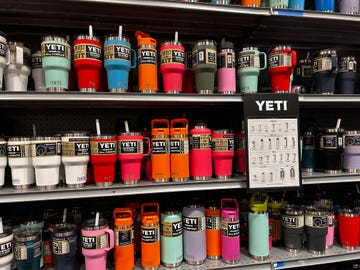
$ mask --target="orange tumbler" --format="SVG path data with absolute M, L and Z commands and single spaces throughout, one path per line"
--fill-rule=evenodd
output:
M 170 179 L 170 149 L 169 126 L 169 121 L 166 119 L 155 119 L 151 121 L 152 146 L 151 150 L 152 154 L 151 159 L 152 157 L 152 178 L 154 182 L 168 182 Z
M 206 242 L 207 258 L 216 260 L 221 258 L 221 212 L 220 207 L 219 207 L 215 205 L 210 205 L 205 209 L 206 221 Z
M 145 93 L 153 93 L 158 91 L 158 85 L 157 62 L 157 52 L 156 47 L 157 45 L 156 40 L 149 35 L 140 31 L 135 31 L 135 37 L 137 38 L 138 46 L 138 88 L 140 92 Z
M 261 0 L 242 0 L 242 6 L 256 7 L 260 7 L 261 3 Z
M 134 234 L 133 217 L 132 213 L 132 209 L 128 208 L 115 208 L 113 212 L 114 222 L 114 227 L 115 243 L 114 250 L 115 270 L 133 270 L 135 265 Z
M 143 203 L 141 209 L 141 237 L 142 235 L 141 244 L 141 264 L 144 269 L 152 269 L 156 268 L 160 266 L 160 233 L 159 210 L 159 203 Z
M 170 127 L 170 142 L 171 164 L 171 175 L 172 181 L 178 182 L 185 181 L 189 179 L 189 149 L 188 126 L 188 120 L 184 118 L 178 119 L 172 119 Z

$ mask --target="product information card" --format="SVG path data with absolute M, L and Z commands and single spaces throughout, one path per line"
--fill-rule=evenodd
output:
M 299 188 L 301 184 L 299 144 L 298 119 L 298 99 L 297 95 L 289 94 L 246 94 L 244 97 L 244 115 L 246 123 L 247 163 L 247 168 L 248 188 L 255 190 L 263 190 L 275 188 L 280 189 Z

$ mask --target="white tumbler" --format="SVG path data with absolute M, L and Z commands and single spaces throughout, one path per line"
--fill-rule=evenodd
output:
M 44 190 L 53 189 L 57 187 L 59 183 L 59 175 L 61 160 L 61 141 L 59 137 L 52 137 L 34 137 L 31 143 L 32 149 L 32 163 L 35 169 L 35 173 L 36 185 L 39 189 Z
M 0 91 L 2 90 L 3 86 L 3 80 L 4 70 L 6 66 L 10 64 L 10 52 L 7 45 L 6 34 L 0 31 Z
M 4 185 L 5 181 L 5 168 L 7 164 L 7 155 L 6 150 L 7 144 L 5 139 L 4 138 L 0 138 L 0 188 Z
M 89 136 L 84 132 L 71 132 L 65 133 L 62 137 L 62 162 L 65 167 L 65 180 L 68 187 L 73 188 L 79 188 L 84 186 L 87 180 L 87 171 L 89 159 L 89 151 L 90 147 Z
M 14 257 L 13 248 L 13 232 L 10 230 L 6 231 L 2 232 L 4 233 L 0 233 L 0 270 L 11 270 L 12 262 Z
M 34 169 L 32 165 L 31 149 L 30 145 L 31 139 L 27 137 L 10 137 L 7 144 L 8 162 L 9 166 L 11 169 L 12 183 L 15 189 L 27 189 L 32 186 L 35 182 L 34 175 Z
M 9 42 L 8 45 L 10 52 L 10 64 L 6 66 L 5 73 L 5 90 L 10 91 L 27 91 L 28 79 L 29 74 L 30 76 L 31 69 L 30 65 L 31 59 L 31 52 L 29 48 L 24 47 L 22 43 L 18 42 Z
M 33 90 L 38 91 L 47 91 L 45 83 L 45 73 L 43 69 L 42 68 L 42 58 L 41 51 L 37 51 L 36 53 L 32 54 L 31 61 L 32 65 L 32 69 L 31 71 L 33 80 L 34 80 L 35 89 Z

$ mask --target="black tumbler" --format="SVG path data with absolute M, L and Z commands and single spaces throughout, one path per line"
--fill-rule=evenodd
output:
M 305 210 L 305 230 L 307 242 L 306 241 L 306 246 L 309 252 L 317 255 L 324 254 L 326 250 L 326 236 L 328 232 L 328 211 L 325 209 L 310 207 Z
M 298 253 L 302 248 L 303 243 L 304 227 L 304 211 L 298 207 L 294 206 L 287 206 L 281 209 L 282 226 L 282 230 L 284 239 L 284 244 L 285 250 L 294 253 Z
M 312 68 L 312 63 L 311 59 L 306 58 L 308 59 L 303 59 L 299 60 L 297 65 L 295 69 L 294 85 L 301 85 L 305 91 L 306 94 L 311 94 L 313 77 Z
M 346 57 L 342 57 L 339 63 L 339 72 L 336 79 L 336 93 L 339 94 L 354 94 L 355 90 L 355 83 L 357 75 L 357 63 L 354 57 L 350 56 Z
M 316 55 L 315 59 L 313 63 L 313 72 L 316 82 L 316 89 L 318 94 L 335 94 L 335 79 L 338 71 L 337 66 L 337 55 L 336 50 L 330 49 L 325 49 L 319 51 Z

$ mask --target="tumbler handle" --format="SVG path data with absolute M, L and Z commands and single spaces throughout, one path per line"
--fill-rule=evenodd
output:
M 133 49 L 131 49 L 131 68 L 135 68 L 137 65 L 137 55 L 135 50 Z
M 6 66 L 8 66 L 10 64 L 11 60 L 11 54 L 10 49 L 8 45 L 6 45 L 6 49 L 7 47 L 6 52 Z
M 159 204 L 157 203 L 143 203 L 141 206 L 141 216 L 143 216 L 143 215 L 146 211 L 145 212 L 145 207 L 153 207 L 155 208 L 156 206 L 156 213 L 159 217 Z
M 237 210 L 239 209 L 238 207 L 238 203 L 236 199 L 230 198 L 222 198 L 221 201 L 221 209 L 222 209 L 226 208 L 224 207 L 225 203 L 232 203 Z
M 331 54 L 331 60 L 332 68 L 332 72 L 335 72 L 337 68 L 337 55 L 332 53 Z
M 297 54 L 295 50 L 293 50 L 291 51 L 292 61 L 292 68 L 295 68 L 297 63 Z
M 261 69 L 259 70 L 263 70 L 267 68 L 267 57 L 266 53 L 262 52 L 259 52 L 259 55 L 263 55 L 264 61 L 264 66 L 259 68 Z
M 113 212 L 113 215 L 114 221 L 116 220 L 119 214 L 127 214 L 129 218 L 133 219 L 133 213 L 131 209 L 132 208 L 115 208 Z
M 34 260 L 34 243 L 28 243 L 26 244 L 27 252 L 27 257 L 26 262 L 28 263 L 32 263 Z
M 143 158 L 145 156 L 149 156 L 151 152 L 151 146 L 150 148 L 151 144 L 150 139 L 147 137 L 143 137 L 143 140 L 146 140 L 148 143 L 148 149 L 147 153 L 143 153 Z
M 181 128 L 185 128 L 188 129 L 188 120 L 185 118 L 178 118 L 176 119 L 171 120 L 170 128 L 174 128 L 175 124 L 182 124 L 185 126 Z
M 66 255 L 69 257 L 77 255 L 76 254 L 76 250 L 77 242 L 75 236 L 73 239 L 69 240 L 68 239 L 70 252 Z M 74 246 L 75 248 L 73 249 L 70 247 Z
M 279 229 L 278 225 L 279 225 L 277 221 L 274 219 L 272 219 L 272 237 L 271 235 L 272 240 L 276 240 L 278 237 L 278 229 Z M 270 222 L 270 217 L 269 220 Z
M 151 122 L 151 127 L 153 130 L 155 126 L 159 125 L 163 125 L 166 127 L 163 127 L 164 129 L 167 128 L 168 130 L 169 126 L 169 121 L 166 119 L 153 119 Z
M 107 247 L 106 246 L 105 251 L 108 251 L 114 248 L 114 234 L 113 230 L 109 229 L 105 229 L 104 231 L 109 234 L 110 244 L 109 242 L 109 247 Z

